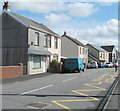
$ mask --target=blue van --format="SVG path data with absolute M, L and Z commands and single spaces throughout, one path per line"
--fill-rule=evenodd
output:
M 76 71 L 80 72 L 81 70 L 84 71 L 84 65 L 82 59 L 78 58 L 67 58 L 65 62 L 65 69 L 69 70 L 70 71 Z

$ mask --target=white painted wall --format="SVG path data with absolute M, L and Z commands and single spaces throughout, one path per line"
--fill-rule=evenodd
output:
M 88 48 L 86 47 L 78 46 L 78 58 L 79 58 L 83 59 L 83 63 L 86 63 L 87 65 L 88 61 Z
M 51 62 L 53 60 L 53 56 L 56 55 L 58 55 L 58 60 L 60 63 L 61 51 L 61 38 L 58 38 L 58 48 L 56 48 L 58 49 L 54 48 L 55 43 L 54 45 L 54 41 L 55 37 L 53 35 L 51 38 L 51 48 L 44 48 L 46 49 L 52 53 L 51 58 Z
M 58 56 L 58 60 L 60 63 L 61 51 L 61 38 L 58 38 L 58 47 L 56 50 L 54 47 L 54 36 L 51 36 L 51 47 L 49 48 L 45 48 L 44 45 L 44 33 L 41 32 L 36 30 L 30 29 L 28 29 L 28 40 L 29 48 L 40 48 L 44 50 L 45 49 L 51 52 L 53 54 L 49 57 L 48 55 L 47 60 L 45 64 L 46 64 L 46 71 L 49 65 L 49 62 L 52 61 L 54 53 L 55 54 L 59 55 Z M 39 69 L 35 69 L 31 68 L 33 67 L 33 62 L 32 55 L 29 55 L 28 60 L 28 74 L 32 74 L 41 73 L 43 72 L 43 68 L 44 62 L 43 64 L 44 60 L 43 62 L 42 57 L 41 55 L 41 68 Z M 39 46 L 34 46 L 34 40 L 35 32 L 39 33 Z M 31 45 L 31 42 L 33 42 L 33 45 Z
M 109 53 L 105 52 L 99 52 L 99 60 L 105 60 L 105 63 L 109 61 Z

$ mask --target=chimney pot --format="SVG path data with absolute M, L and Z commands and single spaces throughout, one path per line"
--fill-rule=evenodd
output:
M 67 34 L 65 30 L 64 33 L 65 36 Z
M 5 10 L 9 11 L 10 7 L 9 2 L 7 0 L 5 3 L 4 1 L 3 10 Z

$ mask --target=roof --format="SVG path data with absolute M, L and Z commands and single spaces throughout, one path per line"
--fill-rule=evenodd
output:
M 100 52 L 106 52 L 106 50 L 105 50 L 99 46 L 98 46 L 91 44 L 86 44 L 91 46 Z
M 101 46 L 101 48 L 102 48 L 108 52 L 112 52 L 115 46 L 113 45 L 110 45 L 106 46 Z
M 78 40 L 66 35 L 62 35 L 62 37 L 65 37 L 71 40 L 72 41 L 76 44 L 80 46 L 86 47 L 85 46 L 85 45 L 79 41 Z
M 27 18 L 17 14 L 9 11 L 3 11 L 3 14 L 5 12 L 10 15 L 15 19 L 20 22 L 26 26 L 30 28 L 36 29 L 40 31 L 54 36 L 59 37 L 60 37 L 60 36 L 47 27 L 41 23 L 39 23 Z
M 52 55 L 52 53 L 44 49 L 43 51 L 41 48 L 28 48 L 28 54 L 43 55 Z
M 93 54 L 88 53 L 88 56 L 97 61 L 98 61 L 100 60 L 92 55 Z

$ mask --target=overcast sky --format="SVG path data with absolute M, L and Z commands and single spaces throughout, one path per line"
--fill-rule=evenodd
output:
M 61 36 L 62 35 L 64 31 L 66 31 L 68 35 L 72 37 L 77 39 L 85 44 L 87 43 L 91 43 L 97 45 L 114 45 L 118 46 L 118 0 L 99 0 L 99 2 L 97 2 L 98 0 L 49 0 L 33 0 L 33 3 L 32 0 L 8 0 L 10 3 L 11 8 L 10 11 L 12 11 L 16 13 L 36 21 L 42 23 L 47 26 Z M 1 3 L 1 10 L 2 12 L 2 7 L 4 0 Z

